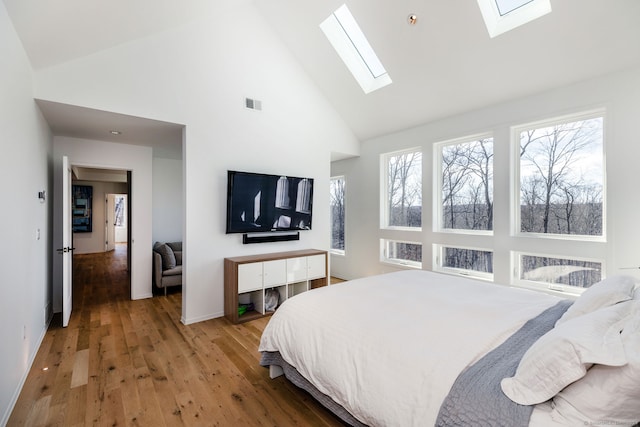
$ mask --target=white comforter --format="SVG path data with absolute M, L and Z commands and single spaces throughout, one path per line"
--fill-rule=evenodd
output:
M 404 271 L 351 281 L 306 292 L 286 301 L 274 314 L 264 331 L 259 351 L 279 351 L 282 357 L 323 393 L 330 396 L 363 423 L 373 426 L 417 426 L 434 425 L 441 404 L 459 373 L 467 366 L 501 343 L 528 320 L 559 301 L 555 296 L 458 277 L 424 271 Z

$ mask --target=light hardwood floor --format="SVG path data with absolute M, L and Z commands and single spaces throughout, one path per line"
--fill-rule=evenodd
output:
M 172 290 L 167 297 L 158 295 L 150 299 L 130 301 L 126 265 L 126 247 L 120 246 L 112 253 L 74 256 L 74 307 L 69 326 L 62 329 L 58 316 L 54 318 L 47 332 L 7 426 L 309 426 L 344 426 L 342 422 L 308 395 L 281 377 L 271 381 L 266 368 L 259 366 L 258 342 L 268 319 L 261 319 L 234 326 L 223 318 L 185 326 L 180 321 L 182 296 L 179 290 Z

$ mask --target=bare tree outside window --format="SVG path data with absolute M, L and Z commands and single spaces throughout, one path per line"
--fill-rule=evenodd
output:
M 450 230 L 491 231 L 493 226 L 493 137 L 487 137 L 440 145 L 441 178 L 441 200 L 440 223 L 442 228 Z M 440 268 L 492 274 L 493 270 L 493 252 L 453 247 L 443 247 L 438 263 Z
M 339 251 L 345 251 L 345 181 L 344 177 L 331 178 L 330 185 L 330 202 L 331 224 L 331 249 Z
M 442 257 L 441 266 L 444 268 L 449 268 L 459 270 L 466 270 L 483 273 L 493 273 L 493 252 L 480 250 L 452 247 L 442 247 Z
M 474 141 L 444 145 L 441 150 L 442 190 L 442 226 L 446 229 L 469 230 L 493 230 L 493 138 L 482 138 Z
M 596 117 L 582 120 L 520 131 L 520 228 L 522 232 L 570 235 L 603 236 L 603 117 Z
M 418 266 L 421 266 L 422 260 L 422 245 L 419 243 L 414 243 L 389 240 L 384 240 L 385 246 L 385 259 L 392 262 L 402 264 Z
M 411 152 L 398 153 L 386 156 L 387 174 L 387 222 L 388 226 L 397 227 L 421 227 L 422 207 L 422 153 L 419 151 L 409 151 Z
M 384 168 L 385 196 L 382 200 L 384 215 L 384 224 L 389 227 L 398 227 L 419 229 L 422 224 L 422 152 L 418 150 L 409 150 L 401 152 L 382 154 Z M 401 242 L 383 239 L 383 251 L 382 256 L 386 261 L 399 264 L 421 267 L 422 253 L 422 245 L 418 243 Z
M 126 226 L 125 218 L 126 198 L 123 196 L 118 196 L 118 194 L 115 198 L 115 226 L 123 227 Z

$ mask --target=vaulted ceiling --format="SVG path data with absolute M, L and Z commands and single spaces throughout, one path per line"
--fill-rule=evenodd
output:
M 340 113 L 360 138 L 364 139 L 561 86 L 628 67 L 640 63 L 640 2 L 636 0 L 551 0 L 552 13 L 494 38 L 489 37 L 476 0 L 336 0 L 314 1 L 286 0 L 255 0 L 256 4 Z M 366 96 L 341 62 L 317 25 L 344 2 L 345 1 L 393 80 L 392 84 Z M 417 25 L 408 25 L 407 18 L 412 12 L 418 16 Z
M 493 38 L 489 37 L 476 0 L 253 0 L 253 2 L 357 136 L 362 140 L 431 121 L 620 70 L 640 65 L 640 0 L 551 0 L 553 12 L 528 24 Z M 70 0 L 60 1 L 24 0 L 3 0 L 35 70 L 57 64 L 185 23 L 197 16 L 210 0 L 136 0 Z M 393 84 L 366 95 L 341 61 L 319 28 L 319 24 L 343 3 L 347 4 L 389 73 Z M 412 13 L 418 16 L 417 25 L 408 25 L 407 16 Z

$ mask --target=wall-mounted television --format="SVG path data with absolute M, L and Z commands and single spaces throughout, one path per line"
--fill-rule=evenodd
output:
M 310 230 L 312 225 L 313 186 L 313 178 L 307 178 L 236 171 L 228 171 L 226 233 L 251 233 L 281 231 L 287 231 Z

